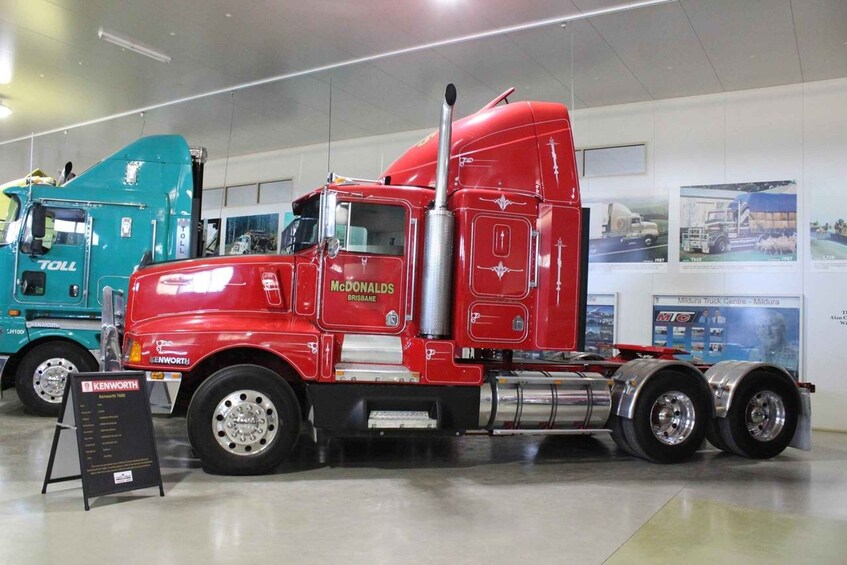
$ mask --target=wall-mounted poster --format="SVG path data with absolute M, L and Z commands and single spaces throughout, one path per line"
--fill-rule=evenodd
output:
M 791 371 L 798 371 L 800 359 L 800 340 L 801 298 L 796 296 L 728 296 L 655 295 L 654 300 L 652 326 L 653 344 L 687 350 L 691 355 L 679 357 L 698 362 L 714 363 L 725 360 L 763 361 L 780 365 Z
M 815 270 L 847 270 L 847 201 L 843 196 L 844 190 L 842 186 L 821 187 L 817 186 L 811 190 L 810 207 L 810 254 Z
M 585 346 L 585 352 L 597 353 L 606 357 L 610 357 L 614 355 L 613 345 L 616 338 L 616 310 L 617 296 L 614 292 L 607 294 L 587 294 Z
M 666 192 L 639 198 L 614 194 L 606 196 L 591 195 L 584 198 L 582 205 L 590 209 L 589 234 L 589 262 L 594 269 L 601 264 L 614 264 L 620 266 L 624 264 L 634 264 L 643 266 L 644 270 L 665 270 L 668 258 L 668 201 Z M 632 268 L 623 267 L 626 271 Z
M 255 254 L 266 253 L 277 253 L 277 237 L 279 225 L 279 214 L 259 214 L 259 215 L 231 217 L 226 219 L 226 227 L 225 250 L 227 255 Z
M 795 262 L 797 258 L 797 193 L 796 180 L 774 181 L 680 187 L 680 260 L 682 269 L 702 268 L 729 267 L 736 269 L 739 263 L 776 263 Z
M 203 253 L 204 256 L 216 256 L 220 254 L 220 248 L 221 218 L 203 219 L 203 234 L 204 238 Z

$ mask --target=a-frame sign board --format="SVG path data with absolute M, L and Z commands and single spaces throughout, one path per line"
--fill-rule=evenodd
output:
M 67 380 L 42 491 L 46 493 L 47 485 L 81 478 L 85 510 L 89 510 L 89 498 L 105 495 L 158 486 L 162 497 L 164 493 L 157 453 L 144 372 L 72 373 Z

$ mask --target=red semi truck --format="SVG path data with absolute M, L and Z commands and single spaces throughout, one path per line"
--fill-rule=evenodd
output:
M 304 425 L 317 437 L 489 434 L 610 434 L 622 450 L 654 462 L 678 462 L 691 456 L 707 438 L 720 449 L 755 459 L 776 456 L 788 446 L 810 448 L 810 389 L 783 369 L 766 363 L 724 362 L 708 368 L 673 359 L 673 349 L 619 345 L 620 357 L 604 360 L 576 354 L 563 361 L 519 360 L 514 350 L 573 351 L 578 348 L 586 282 L 586 241 L 569 115 L 561 103 L 506 101 L 511 89 L 474 114 L 451 124 L 456 92 L 450 84 L 442 106 L 440 129 L 400 156 L 376 182 L 335 179 L 292 203 L 296 219 L 282 238 L 289 255 L 205 258 L 144 267 L 133 275 L 125 305 L 105 314 L 104 365 L 147 372 L 148 381 L 181 385 L 181 394 L 190 396 L 186 422 L 191 443 L 207 471 L 231 474 L 266 473 L 291 453 Z M 122 351 L 114 336 L 124 332 Z

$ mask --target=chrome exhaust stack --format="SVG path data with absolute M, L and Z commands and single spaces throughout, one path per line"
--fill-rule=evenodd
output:
M 455 87 L 451 82 L 446 89 L 441 111 L 437 162 L 435 196 L 432 210 L 427 211 L 424 246 L 421 319 L 420 330 L 423 336 L 431 338 L 449 337 L 450 332 L 450 301 L 452 286 L 452 276 L 454 221 L 453 214 L 447 208 L 447 195 L 451 141 L 453 107 L 457 95 Z

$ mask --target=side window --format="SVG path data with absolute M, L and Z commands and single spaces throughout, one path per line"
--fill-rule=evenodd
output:
M 404 254 L 406 216 L 405 209 L 399 206 L 363 203 L 352 203 L 346 202 L 338 204 L 336 211 L 336 236 L 341 244 L 341 248 L 351 252 L 400 256 Z
M 85 226 L 86 214 L 84 210 L 72 208 L 46 207 L 45 235 L 41 244 L 43 249 L 48 250 L 57 245 L 79 246 L 85 243 Z M 28 214 L 24 236 L 24 241 L 32 242 L 32 216 Z
M 86 215 L 84 210 L 71 208 L 56 208 L 48 207 L 47 212 L 46 231 L 43 244 L 45 248 L 49 248 L 55 245 L 65 245 L 78 246 L 84 244 L 85 236 L 85 223 Z

